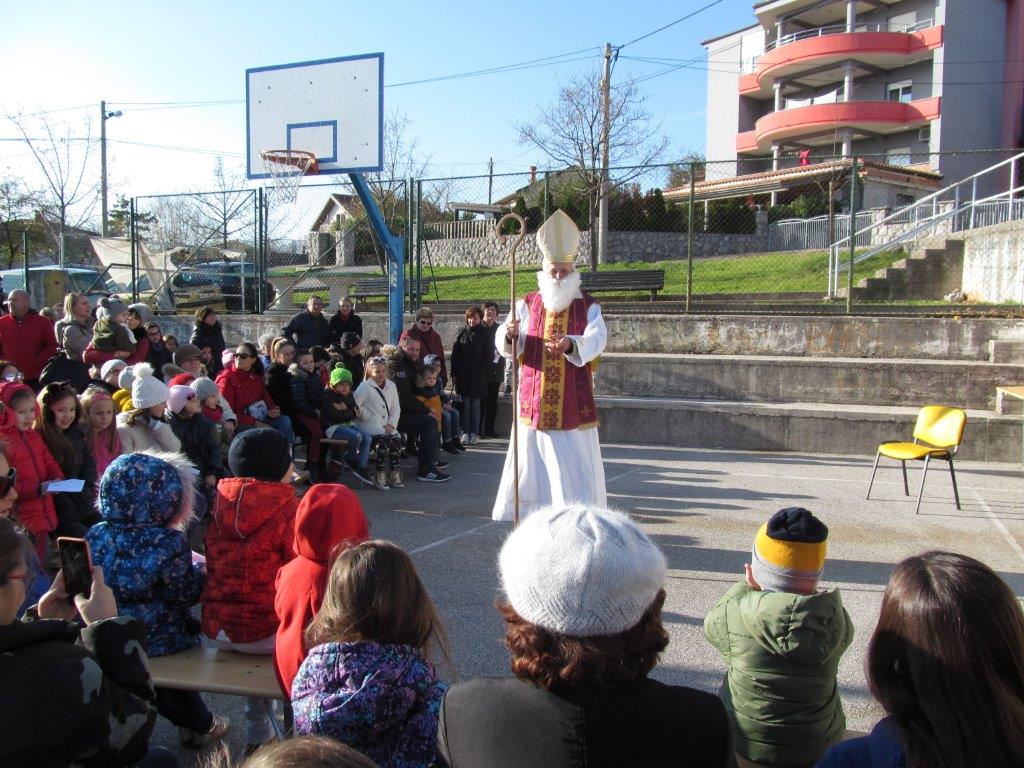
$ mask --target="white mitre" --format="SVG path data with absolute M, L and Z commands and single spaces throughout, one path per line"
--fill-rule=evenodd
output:
M 556 209 L 536 233 L 536 241 L 544 257 L 544 264 L 545 270 L 554 264 L 573 264 L 580 241 L 580 234 L 579 230 L 571 218 L 562 209 Z

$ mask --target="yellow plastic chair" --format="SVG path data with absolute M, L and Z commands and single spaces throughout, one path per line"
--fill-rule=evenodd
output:
M 931 459 L 942 459 L 948 462 L 957 510 L 961 508 L 953 461 L 961 441 L 966 421 L 966 413 L 963 409 L 933 405 L 922 407 L 919 412 L 914 430 L 912 443 L 894 441 L 881 444 L 878 449 L 866 498 L 870 499 L 870 493 L 881 456 L 900 461 L 901 465 L 905 495 L 909 495 L 906 466 L 907 461 L 924 460 L 924 468 L 915 513 L 919 513 L 927 473 Z

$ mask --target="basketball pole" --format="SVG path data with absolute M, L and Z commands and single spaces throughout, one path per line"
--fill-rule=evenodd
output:
M 385 220 L 374 199 L 362 173 L 350 173 L 349 177 L 379 241 L 383 244 L 388 257 L 389 315 L 389 344 L 397 345 L 403 328 L 405 287 L 404 282 L 404 240 L 392 234 L 386 224 Z
M 520 514 L 518 437 L 518 335 L 513 341 L 513 363 L 511 380 L 512 396 L 512 432 L 511 436 L 513 456 L 514 482 L 514 527 L 518 527 Z M 519 223 L 519 232 L 511 247 L 510 262 L 510 312 L 515 318 L 517 297 L 516 290 L 516 252 L 521 242 L 525 239 L 527 227 L 524 218 L 514 213 L 508 213 L 499 219 L 495 227 L 495 237 L 500 246 L 504 246 L 508 238 L 500 232 L 505 222 L 514 220 Z M 520 327 L 520 334 L 525 330 Z

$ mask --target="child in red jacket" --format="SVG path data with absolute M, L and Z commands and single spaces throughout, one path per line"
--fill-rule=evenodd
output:
M 45 484 L 50 481 L 63 479 L 62 471 L 40 435 L 31 427 L 39 415 L 35 395 L 29 387 L 19 382 L 5 382 L 0 385 L 0 401 L 5 406 L 0 413 L 0 435 L 8 447 L 10 464 L 17 476 L 15 487 L 18 497 L 13 516 L 34 536 L 37 554 L 45 564 L 47 537 L 56 528 L 57 520 L 53 498 L 45 491 Z
M 222 479 L 218 484 L 211 522 L 205 536 L 207 575 L 202 597 L 202 631 L 217 648 L 255 654 L 273 654 L 278 621 L 274 611 L 274 585 L 278 569 L 292 559 L 296 500 L 293 487 L 285 482 L 294 470 L 290 445 L 282 434 L 273 429 L 256 428 L 245 431 L 234 439 L 228 452 L 228 463 L 234 477 Z M 245 715 L 247 722 L 247 744 L 253 748 L 271 739 L 272 733 L 265 702 L 261 698 L 247 697 Z
M 359 500 L 353 491 L 343 485 L 323 483 L 311 486 L 299 504 L 295 519 L 294 559 L 279 570 L 277 577 L 274 605 L 279 624 L 275 652 L 275 667 L 284 691 L 290 694 L 292 682 L 308 651 L 303 638 L 304 632 L 321 606 L 326 589 L 327 577 L 334 558 L 348 547 L 361 543 L 369 538 L 369 526 Z

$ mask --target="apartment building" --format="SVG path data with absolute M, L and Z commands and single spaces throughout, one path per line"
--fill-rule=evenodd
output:
M 926 172 L 946 185 L 990 164 L 991 156 L 967 163 L 962 155 L 953 162 L 945 153 L 1020 147 L 1024 122 L 1024 0 L 765 0 L 754 5 L 755 24 L 703 42 L 708 54 L 706 158 L 730 162 L 715 169 L 717 176 L 771 173 L 829 158 L 871 155 L 873 163 Z

